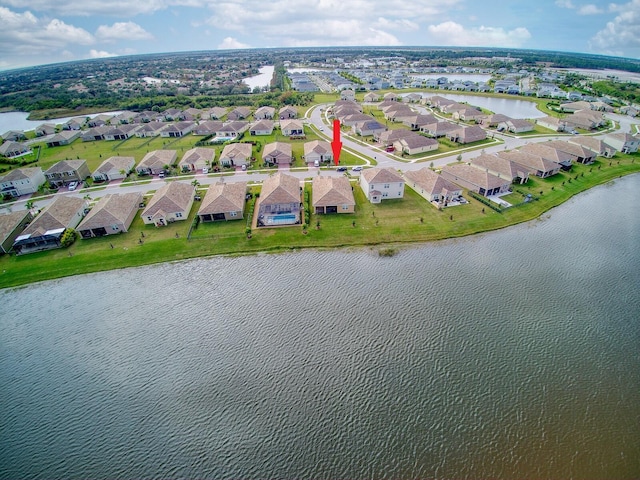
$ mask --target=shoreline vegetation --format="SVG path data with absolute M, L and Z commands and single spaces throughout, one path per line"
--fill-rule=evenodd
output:
M 312 215 L 308 229 L 301 226 L 253 229 L 247 236 L 248 217 L 239 221 L 198 224 L 195 220 L 197 208 L 193 207 L 188 221 L 176 222 L 160 229 L 145 225 L 138 214 L 128 233 L 87 240 L 78 239 L 71 247 L 21 256 L 5 255 L 0 259 L 0 288 L 15 287 L 75 275 L 211 256 L 251 255 L 261 253 L 277 253 L 309 248 L 380 247 L 380 257 L 391 257 L 398 245 L 423 243 L 484 233 L 541 218 L 544 213 L 586 190 L 615 180 L 623 176 L 640 172 L 640 162 L 636 162 L 638 155 L 617 154 L 613 159 L 599 159 L 591 165 L 575 164 L 571 170 L 546 179 L 533 178 L 523 185 L 514 185 L 513 202 L 530 194 L 533 200 L 497 213 L 464 192 L 469 204 L 438 210 L 408 187 L 403 198 L 391 200 L 375 205 L 368 203 L 359 187 L 354 189 L 357 207 L 355 215 Z M 245 211 L 253 212 L 254 196 Z M 259 192 L 259 185 L 250 188 L 254 194 Z

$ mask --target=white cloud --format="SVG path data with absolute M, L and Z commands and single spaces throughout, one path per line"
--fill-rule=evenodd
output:
M 640 0 L 633 0 L 626 4 L 610 4 L 610 10 L 619 13 L 612 21 L 606 23 L 605 27 L 594 35 L 589 42 L 591 49 L 598 52 L 606 54 L 636 57 L 640 54 Z
M 466 29 L 461 25 L 452 21 L 448 21 L 435 25 L 429 25 L 428 31 L 435 44 L 444 45 L 467 46 L 481 46 L 504 47 L 511 48 L 520 47 L 532 37 L 526 28 L 520 27 L 507 31 L 501 28 L 483 26 L 476 28 Z
M 66 23 L 58 19 L 49 20 L 38 18 L 29 11 L 22 13 L 16 13 L 4 7 L 0 7 L 0 23 L 2 27 L 0 31 L 0 54 L 14 54 L 30 56 L 58 51 L 68 45 L 89 45 L 95 43 L 95 38 L 85 30 Z
M 118 56 L 117 54 L 108 52 L 107 51 L 91 49 L 89 52 L 89 58 L 105 58 Z
M 128 40 L 146 40 L 153 39 L 153 35 L 146 31 L 138 24 L 128 21 L 130 22 L 115 22 L 112 26 L 100 25 L 96 31 L 96 37 L 101 40 L 105 41 Z
M 572 0 L 556 0 L 555 5 L 562 8 L 574 9 L 575 7 L 571 1 Z
M 250 45 L 245 44 L 240 42 L 236 39 L 231 37 L 227 37 L 216 47 L 219 49 L 242 49 L 251 48 Z
M 583 6 L 578 9 L 578 14 L 581 15 L 595 15 L 604 13 L 603 9 L 595 5 L 592 4 L 588 4 Z
M 173 7 L 203 7 L 207 5 L 207 0 L 149 0 L 139 1 L 117 0 L 106 1 L 100 0 L 85 0 L 81 2 L 74 0 L 28 0 L 28 6 L 31 10 L 39 12 L 50 12 L 61 15 L 72 16 L 87 16 L 96 15 L 119 16 L 134 16 L 138 14 L 147 14 Z M 3 4 L 18 8 L 24 8 L 25 0 L 2 0 Z

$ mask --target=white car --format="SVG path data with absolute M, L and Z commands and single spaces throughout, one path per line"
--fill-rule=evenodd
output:
M 362 166 L 355 166 L 351 169 L 353 170 L 351 171 L 358 172 L 362 170 Z
M 208 174 L 209 171 L 208 167 L 203 167 L 202 169 L 202 173 L 204 174 Z
M 69 183 L 68 188 L 69 191 L 73 191 L 74 190 L 78 187 L 78 182 L 76 181 L 72 181 L 74 182 Z

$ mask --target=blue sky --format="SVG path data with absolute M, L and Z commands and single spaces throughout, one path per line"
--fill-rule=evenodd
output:
M 574 0 L 539 0 L 535 2 L 483 2 L 473 0 L 211 0 L 0 0 L 0 70 L 55 62 L 123 55 L 180 51 L 249 48 L 313 46 L 480 46 L 570 51 L 640 58 L 640 0 L 631 0 L 620 3 Z

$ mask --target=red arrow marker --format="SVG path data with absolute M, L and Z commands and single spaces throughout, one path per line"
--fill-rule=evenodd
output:
M 342 147 L 342 143 L 340 140 L 340 122 L 338 119 L 334 119 L 333 126 L 333 140 L 331 143 L 334 158 L 334 162 L 336 166 L 339 164 L 339 159 Z

